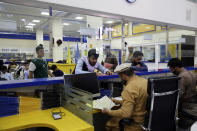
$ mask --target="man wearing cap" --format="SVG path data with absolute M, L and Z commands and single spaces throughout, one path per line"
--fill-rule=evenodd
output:
M 97 61 L 99 56 L 99 52 L 95 49 L 90 49 L 88 52 L 88 57 L 84 57 L 80 59 L 79 60 L 77 63 L 75 71 L 75 74 L 79 74 L 86 73 L 94 72 L 95 70 L 96 69 L 100 71 L 105 74 L 110 75 L 111 75 L 111 72 L 103 66 Z
M 119 121 L 124 118 L 128 118 L 132 120 L 132 121 L 131 125 L 125 125 L 124 127 L 124 131 L 142 131 L 140 125 L 142 125 L 144 121 L 144 117 L 146 113 L 145 106 L 146 106 L 147 92 L 147 80 L 143 78 L 139 77 L 134 74 L 134 70 L 131 68 L 131 64 L 127 63 L 124 63 L 115 68 L 115 72 L 117 72 L 120 78 L 125 82 L 125 86 L 123 92 L 121 93 L 122 99 L 122 101 L 114 100 L 113 100 L 115 104 L 119 104 L 122 106 L 117 110 L 115 110 L 103 109 L 103 113 L 104 113 L 109 115 L 113 117 L 108 121 L 106 125 L 106 129 L 112 131 L 119 131 Z
M 40 45 L 36 47 L 37 58 L 32 60 L 29 67 L 29 78 L 48 78 L 48 75 L 53 76 L 51 72 L 48 70 L 48 66 L 46 61 L 42 59 L 44 56 L 44 49 L 42 44 L 40 44 Z

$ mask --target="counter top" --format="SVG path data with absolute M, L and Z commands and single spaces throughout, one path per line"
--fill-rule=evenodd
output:
M 52 78 L 46 78 L 34 79 L 22 80 L 6 81 L 0 81 L 0 89 L 16 88 L 20 87 L 37 86 L 47 85 L 54 84 L 63 84 L 64 82 L 63 77 L 54 77 Z M 170 73 L 170 70 L 168 69 L 163 69 L 165 70 L 157 71 L 142 72 L 138 72 L 135 74 L 139 76 L 150 75 L 166 73 Z M 119 78 L 118 75 L 112 75 L 110 76 L 98 76 L 98 80 L 102 80 L 113 79 Z M 197 70 L 197 68 L 193 67 L 187 67 L 189 68 L 185 68 L 190 71 L 193 70 Z
M 43 78 L 35 79 L 21 80 L 5 81 L 0 81 L 0 89 L 16 88 L 20 87 L 35 86 L 42 85 L 46 85 L 55 84 L 64 83 L 63 78 L 64 77 L 55 77 L 51 78 Z
M 57 131 L 94 131 L 94 127 L 91 125 L 82 120 L 67 110 L 62 107 L 56 110 L 62 109 L 60 110 L 66 114 L 63 117 L 62 115 L 62 119 L 56 120 L 55 121 L 52 117 L 52 113 L 50 112 L 54 109 L 43 110 L 39 110 L 26 113 L 22 113 L 22 114 L 5 117 L 0 118 L 0 130 L 7 131 L 19 130 L 28 128 L 37 127 L 46 127 L 51 128 Z

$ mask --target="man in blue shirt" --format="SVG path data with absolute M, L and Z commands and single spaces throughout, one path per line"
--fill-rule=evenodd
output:
M 88 57 L 84 57 L 78 60 L 75 71 L 75 74 L 79 74 L 86 73 L 94 72 L 95 70 L 96 69 L 100 71 L 104 74 L 111 75 L 112 73 L 107 69 L 103 66 L 97 61 L 99 56 L 99 52 L 95 49 L 90 49 L 88 52 Z
M 125 62 L 128 63 L 132 63 L 132 69 L 134 69 L 136 71 L 148 71 L 148 69 L 146 65 L 142 62 L 143 53 L 139 51 L 135 51 L 132 58 L 130 59 L 132 60 Z

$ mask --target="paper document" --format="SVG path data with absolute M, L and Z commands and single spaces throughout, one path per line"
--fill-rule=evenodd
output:
M 94 100 L 93 103 L 93 108 L 95 109 L 99 109 L 103 110 L 105 108 L 110 109 L 115 106 L 115 104 L 111 99 L 106 96 L 105 96 L 100 99 Z

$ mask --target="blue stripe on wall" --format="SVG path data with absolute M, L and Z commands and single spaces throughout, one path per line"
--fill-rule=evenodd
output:
M 13 33 L 5 34 L 7 33 L 2 33 L 1 35 L 0 33 L 0 38 L 11 39 L 23 39 L 32 40 L 36 40 L 36 34 L 34 33 Z M 80 38 L 67 37 L 63 37 L 63 41 L 78 42 L 80 42 Z M 48 41 L 49 39 L 49 35 L 45 35 L 43 36 L 43 40 L 44 40 Z M 82 40 L 84 41 L 82 42 L 87 43 L 87 40 L 85 39 Z
M 80 42 L 80 38 L 75 38 L 67 37 L 63 37 L 63 41 L 69 41 Z
M 25 39 L 32 40 L 36 40 L 36 35 L 29 35 L 23 34 L 25 35 L 19 34 L 0 34 L 0 38 L 14 39 Z
M 43 38 L 43 40 L 49 41 L 50 40 L 49 35 L 44 35 Z

